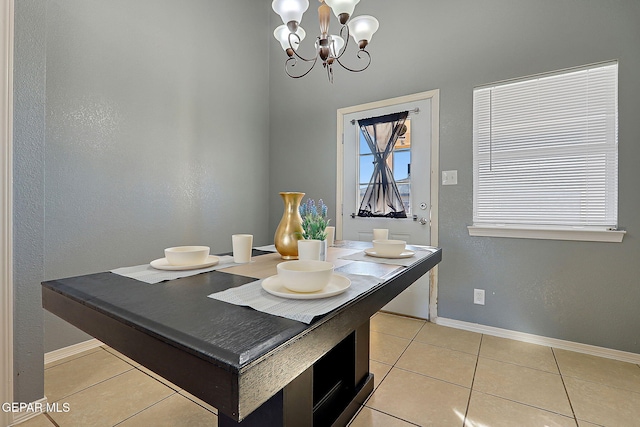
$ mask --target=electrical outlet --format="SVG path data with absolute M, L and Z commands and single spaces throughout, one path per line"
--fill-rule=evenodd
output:
M 485 305 L 485 290 L 481 289 L 474 289 L 474 304 L 483 305 Z

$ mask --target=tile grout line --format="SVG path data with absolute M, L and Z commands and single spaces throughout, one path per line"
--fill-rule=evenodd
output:
M 579 381 L 587 383 L 594 384 L 616 390 L 622 391 L 627 393 L 638 394 L 640 395 L 640 391 L 632 390 L 631 389 L 615 385 L 592 379 L 590 379 L 578 376 L 570 375 L 566 375 L 567 378 L 572 378 Z
M 396 361 L 392 364 L 390 369 L 380 382 L 377 387 L 374 388 L 374 390 L 361 406 L 358 412 L 359 414 L 362 410 L 362 408 L 366 407 L 371 410 L 379 412 L 412 425 L 420 426 L 412 422 L 403 418 L 396 416 L 366 405 L 373 395 L 378 387 L 380 387 L 385 378 L 388 376 L 392 369 L 396 368 L 396 364 L 409 347 L 414 340 L 413 338 L 409 339 L 410 342 L 400 355 Z M 414 336 L 417 336 L 422 329 L 426 323 L 426 321 L 418 330 Z M 387 334 L 378 331 L 374 331 L 374 332 L 401 338 L 391 334 Z M 375 360 L 377 363 L 381 363 L 389 366 L 388 364 Z M 357 415 L 353 417 L 352 422 L 354 420 Z M 397 367 L 397 369 L 404 370 L 404 369 Z M 349 425 L 352 423 L 350 421 Z M 370 361 L 374 359 L 370 359 Z
M 473 376 L 470 388 L 469 389 L 469 397 L 467 402 L 467 406 L 465 410 L 465 413 L 463 421 L 463 427 L 464 427 L 467 421 L 467 418 L 470 406 L 470 403 L 473 391 L 473 387 L 475 382 L 475 377 L 477 372 L 481 348 L 484 337 L 484 334 L 482 334 L 480 339 L 480 343 L 478 348 L 478 352 L 476 358 L 476 364 L 475 364 Z
M 570 406 L 576 426 L 580 427 L 579 426 L 576 414 L 568 392 L 567 387 L 565 383 L 564 377 L 561 370 L 553 347 L 550 347 L 561 379 L 566 396 L 567 396 L 568 402 Z
M 469 355 L 478 356 L 478 354 L 449 347 L 441 345 L 431 342 L 422 341 L 415 339 L 422 329 L 422 328 L 415 334 L 414 338 L 409 338 L 397 335 L 379 331 L 371 330 L 371 332 L 375 332 L 380 334 L 414 342 L 414 341 L 418 343 L 438 348 Z M 376 362 L 388 364 L 388 363 L 383 362 L 376 360 Z M 504 363 L 510 363 L 509 361 Z M 530 369 L 536 369 L 535 367 Z M 500 360 L 496 359 L 491 359 L 494 360 Z
M 414 341 L 413 337 L 412 339 L 408 339 L 409 343 L 394 362 L 392 366 L 392 369 L 395 368 L 397 363 L 402 357 Z M 423 328 L 421 327 L 418 332 Z M 416 335 L 417 337 L 417 332 Z M 400 369 L 402 368 L 397 368 Z
M 536 404 L 527 403 L 516 400 L 512 398 L 503 397 L 503 396 L 487 392 L 476 391 L 476 393 L 494 397 L 498 399 L 503 400 L 514 403 L 519 405 L 529 407 L 541 411 L 560 416 L 565 418 L 572 419 L 571 415 L 568 415 L 552 410 L 539 406 L 534 405 Z
M 409 344 L 403 351 L 396 360 L 391 366 L 391 368 L 388 373 L 384 376 L 383 380 L 388 376 L 392 369 L 396 368 L 397 369 L 403 370 L 402 368 L 396 367 L 396 363 L 401 359 L 402 355 L 406 352 L 410 345 L 415 341 L 411 337 Z M 403 418 L 378 410 L 374 408 L 368 407 L 369 409 L 377 411 L 386 415 L 394 418 L 413 425 L 418 425 Z M 426 323 L 426 321 L 418 330 L 414 336 L 414 339 L 424 327 Z M 380 387 L 382 385 L 382 381 L 381 381 L 376 388 Z M 373 392 L 372 395 L 366 400 L 368 401 L 373 396 Z M 396 337 L 398 336 L 389 334 L 384 334 Z M 381 332 L 375 331 L 378 333 L 383 333 Z M 377 361 L 381 364 L 382 362 Z M 401 336 L 397 338 L 402 338 Z
M 149 373 L 144 371 L 138 366 L 132 365 L 130 361 L 124 359 L 116 354 L 112 353 L 102 346 L 92 353 L 98 352 L 101 349 L 110 355 L 120 360 L 129 366 L 129 369 L 90 385 L 89 386 L 57 399 L 56 402 L 83 392 L 87 392 L 93 387 L 135 370 L 166 387 L 172 391 L 171 394 L 155 402 L 131 415 L 124 419 L 117 422 L 114 426 L 119 425 L 146 410 L 164 401 L 173 396 L 178 395 L 187 400 L 199 406 L 217 417 L 217 415 L 207 408 L 198 402 L 196 402 L 187 396 L 181 394 L 175 388 L 164 383 Z M 82 358 L 90 355 L 89 353 L 78 357 L 73 357 L 69 360 L 63 362 L 51 367 L 54 368 L 70 362 L 74 362 Z M 42 414 L 52 423 L 54 427 L 60 427 L 60 425 L 46 412 Z
M 143 366 L 141 364 L 140 367 L 134 367 L 136 370 L 161 384 L 177 393 L 182 389 L 170 381 L 156 373 L 150 370 L 149 371 L 149 372 L 139 368 Z M 158 379 L 161 378 L 169 383 L 169 384 L 166 383 Z M 150 373 L 152 373 L 158 376 L 158 378 L 153 375 Z M 144 368 L 147 369 L 149 368 Z
M 424 321 L 420 327 L 416 332 L 412 338 L 411 339 L 412 343 L 415 339 L 425 327 L 428 322 L 429 321 Z M 420 342 L 419 340 L 418 342 Z
M 215 412 L 205 406 L 200 402 L 196 401 L 190 397 L 186 395 L 181 393 L 181 391 L 188 393 L 186 390 L 181 389 L 175 392 L 177 394 L 202 408 L 217 417 L 218 415 L 218 408 L 217 408 L 212 405 L 208 404 L 209 405 L 217 411 Z M 198 398 L 196 396 L 192 395 L 196 398 Z M 207 402 L 201 401 L 205 403 Z
M 427 342 L 416 340 L 416 342 L 438 348 L 438 349 L 442 349 L 449 350 L 453 352 L 456 352 L 465 354 L 469 355 L 478 356 L 478 354 L 472 353 L 465 351 L 445 346 L 436 344 L 431 342 Z
M 513 366 L 515 366 L 532 370 L 542 373 L 561 376 L 560 373 L 551 372 L 547 370 L 518 363 L 510 361 L 500 359 L 493 357 L 483 356 L 483 359 L 490 360 L 501 363 Z M 557 362 L 556 365 L 557 367 Z
M 422 325 L 415 334 L 411 337 L 402 336 L 391 333 L 386 332 L 373 329 L 370 329 L 370 332 L 375 332 L 381 334 L 392 336 L 394 337 L 403 339 L 413 341 L 422 329 L 424 325 Z M 417 341 L 420 342 L 422 341 Z
M 454 383 L 399 367 L 396 365 L 414 341 L 420 344 L 431 345 L 437 347 L 468 354 L 474 354 L 435 345 L 421 341 L 415 339 L 425 327 L 426 323 L 418 329 L 413 338 L 407 338 L 392 334 L 376 331 L 371 331 L 384 335 L 404 339 L 410 342 L 400 354 L 396 360 L 391 364 L 385 362 L 377 361 L 376 362 L 386 366 L 391 366 L 386 375 L 382 377 L 381 383 L 392 369 L 396 368 L 400 370 L 415 373 L 419 375 L 460 386 Z M 124 362 L 128 365 L 154 380 L 171 389 L 174 393 L 159 400 L 123 420 L 118 421 L 116 425 L 120 425 L 131 418 L 177 394 L 202 407 L 200 403 L 196 402 L 187 396 L 181 394 L 179 390 L 174 389 L 175 385 L 171 387 L 149 373 L 142 370 L 141 366 L 136 366 L 132 365 L 131 361 L 125 360 L 117 355 L 112 353 L 105 348 L 99 347 L 108 353 Z M 575 378 L 586 382 L 604 385 L 613 388 L 621 390 L 626 389 L 604 384 L 599 382 L 563 374 L 560 369 L 558 360 L 553 347 L 550 347 L 560 377 L 573 415 L 574 422 L 578 425 L 577 417 L 566 386 L 565 379 Z M 463 427 L 468 422 L 467 418 L 470 407 L 470 402 L 473 391 L 474 393 L 475 379 L 479 365 L 479 357 L 484 340 L 484 334 L 481 334 L 480 341 L 476 357 L 476 361 L 471 384 L 469 388 L 470 392 L 463 421 Z M 566 417 L 571 419 L 571 415 L 566 415 L 530 404 L 528 404 L 489 393 L 475 391 L 477 393 L 485 394 L 509 401 Z M 401 417 L 405 415 L 393 415 L 372 407 L 366 407 L 371 410 L 391 417 L 413 425 L 418 425 Z M 80 392 L 85 391 L 92 387 L 131 371 L 131 369 L 127 370 L 69 395 L 64 397 L 72 396 Z M 547 371 L 497 359 L 483 357 L 484 358 L 539 371 L 544 373 L 555 374 Z M 52 418 L 49 414 L 44 413 L 45 417 L 51 422 L 53 427 L 60 427 Z M 91 354 L 87 354 L 82 356 L 74 358 L 65 363 L 76 361 Z M 365 407 L 366 401 L 360 409 L 358 413 Z M 640 364 L 635 364 L 636 367 L 640 369 Z M 53 366 L 52 369 L 63 364 Z
M 486 359 L 498 361 L 498 362 L 521 367 L 545 374 L 558 375 L 562 381 L 571 411 L 563 413 L 530 403 L 526 403 L 490 393 L 485 393 L 475 390 L 475 392 L 490 395 L 502 400 L 509 401 L 519 405 L 526 406 L 541 411 L 557 415 L 566 419 L 572 419 L 577 427 L 580 425 L 576 415 L 576 411 L 568 393 L 567 379 L 575 378 L 585 382 L 601 385 L 605 387 L 622 391 L 629 391 L 633 394 L 640 393 L 634 390 L 573 375 L 566 373 L 562 373 L 555 350 L 552 346 L 545 346 L 552 350 L 552 354 L 557 371 L 555 372 L 514 362 L 507 361 L 496 358 L 488 357 Z M 466 425 L 468 414 L 470 410 L 470 404 L 471 396 L 474 391 L 475 383 L 475 379 L 479 365 L 479 360 L 481 348 L 484 342 L 484 334 L 481 334 L 480 344 L 476 357 L 476 363 L 474 371 L 463 425 Z M 401 353 L 397 360 L 393 363 L 391 367 L 423 376 L 433 378 L 439 381 L 448 382 L 441 379 L 437 378 L 407 369 L 400 368 L 396 365 L 406 352 L 408 348 L 407 346 Z M 431 346 L 453 350 L 448 347 L 441 347 L 435 344 L 415 339 L 426 326 L 426 322 L 410 341 L 410 345 L 415 342 L 421 343 Z M 399 338 L 404 338 L 395 334 L 375 331 L 383 335 Z M 395 416 L 390 414 L 386 414 L 401 420 L 404 415 Z M 382 413 L 387 413 L 374 408 L 369 408 Z M 635 367 L 640 368 L 640 364 L 635 363 Z M 378 362 L 385 364 L 385 362 Z M 458 385 L 454 383 L 449 384 Z
M 90 389 L 93 387 L 120 376 L 133 370 L 137 368 L 131 366 L 131 368 L 110 377 L 97 382 L 86 387 L 82 389 L 76 391 L 72 393 L 61 397 L 53 401 L 54 403 L 70 397 Z
M 103 349 L 102 346 L 93 349 L 84 351 L 80 354 L 68 356 L 62 359 L 57 360 L 48 364 L 52 366 L 47 367 L 45 363 L 44 370 L 52 369 L 83 358 L 98 352 L 102 349 L 104 351 L 114 356 L 116 356 Z
M 425 322 L 412 340 L 422 344 L 428 345 L 439 348 L 457 352 L 467 354 L 478 356 L 479 354 L 479 350 L 478 348 L 478 353 L 473 353 L 458 349 L 449 347 L 443 345 L 439 345 L 436 343 L 417 340 L 415 339 L 419 334 L 425 327 L 427 323 L 431 323 L 436 326 L 440 326 L 436 324 L 429 321 L 425 321 Z M 480 334 L 481 336 L 484 334 Z
M 412 373 L 456 386 L 466 388 L 468 388 L 459 384 L 413 371 L 396 366 L 397 363 L 402 357 L 412 343 L 415 342 L 426 345 L 432 345 L 435 347 L 453 351 L 465 354 L 473 354 L 462 351 L 456 350 L 447 347 L 443 347 L 416 340 L 415 339 L 426 325 L 429 322 L 425 322 L 414 336 L 414 338 L 408 339 L 410 341 L 409 345 L 404 349 L 396 361 L 391 365 L 392 369 L 395 368 L 403 371 Z M 387 413 L 374 408 L 368 407 L 369 408 L 401 420 L 416 426 L 416 424 L 403 418 L 393 415 Z M 468 410 L 471 397 L 471 392 L 473 385 L 473 380 L 470 388 L 469 386 L 469 398 L 467 403 L 467 407 L 465 411 L 465 421 Z M 480 350 L 480 346 L 479 345 L 477 354 L 475 354 L 476 358 L 476 365 L 474 368 L 474 379 L 478 363 Z M 388 334 L 383 332 L 375 331 L 377 333 L 403 339 L 407 339 L 407 338 L 396 336 L 398 335 Z M 484 335 L 481 333 L 481 342 Z M 375 361 L 379 363 L 384 363 L 379 361 Z M 463 427 L 464 427 L 464 419 L 463 421 Z
M 134 417 L 150 408 L 157 405 L 178 393 L 175 391 L 171 394 L 159 400 L 144 408 L 139 411 L 120 421 L 116 423 L 113 427 L 115 427 Z
M 366 407 L 370 410 L 381 413 L 393 418 L 401 421 L 408 424 L 420 427 L 420 425 L 413 422 L 407 420 L 396 415 L 391 414 L 381 410 L 367 406 L 362 406 L 358 413 L 362 411 L 362 409 Z M 354 417 L 352 421 L 356 419 Z
M 138 366 L 142 366 L 140 364 L 136 365 L 133 364 L 136 363 L 133 359 L 128 358 L 114 349 L 110 347 L 105 345 L 106 346 L 102 346 L 99 348 L 103 348 L 106 352 L 131 365 L 135 368 L 138 368 Z M 110 349 L 114 351 L 113 352 L 108 350 Z M 114 353 L 115 352 L 117 352 L 117 353 L 118 354 Z
M 414 339 L 392 334 L 386 332 L 382 332 L 374 330 L 369 331 L 371 332 L 375 332 L 375 333 L 384 335 L 392 337 L 410 341 L 414 341 L 412 340 Z
M 475 391 L 478 393 L 484 394 L 508 401 L 533 408 L 565 417 L 570 418 L 570 417 L 562 413 L 539 406 L 504 397 L 499 395 L 485 392 Z M 526 366 L 511 362 L 508 362 L 484 356 L 487 359 L 492 360 L 511 365 L 533 370 L 552 375 L 557 375 L 554 373 L 543 370 Z M 558 372 L 558 376 L 562 379 L 559 366 L 552 348 L 549 347 L 552 351 Z M 479 364 L 480 352 L 484 336 L 484 333 L 481 338 L 480 347 L 478 351 L 478 362 Z M 577 424 L 577 419 L 574 412 L 568 397 L 574 420 Z M 472 383 L 472 388 L 475 381 L 475 371 L 474 373 L 474 379 Z M 566 386 L 565 388 L 565 393 L 567 393 Z M 465 414 L 465 420 L 467 415 Z
M 359 408 L 353 416 L 349 421 L 346 427 L 350 427 L 366 406 L 365 407 L 366 401 L 365 399 L 365 402 L 361 404 Z
M 463 388 L 470 389 L 470 388 L 460 384 L 447 380 L 429 375 L 415 371 L 405 368 L 399 367 L 395 368 L 401 371 L 406 372 L 417 375 L 422 377 L 431 379 L 440 382 L 444 383 Z
M 46 412 L 45 411 L 44 415 L 53 425 L 55 427 L 60 427 L 58 423 Z

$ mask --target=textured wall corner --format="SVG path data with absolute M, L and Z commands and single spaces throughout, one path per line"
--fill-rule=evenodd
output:
M 46 12 L 45 3 L 37 0 L 27 0 L 15 2 L 14 88 L 14 254 L 14 401 L 33 402 L 44 397 L 43 332 L 43 311 L 41 305 L 40 283 L 44 277 L 44 155 L 45 133 L 45 69 L 46 49 L 45 44 Z

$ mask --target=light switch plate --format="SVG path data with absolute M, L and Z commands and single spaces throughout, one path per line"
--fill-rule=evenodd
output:
M 442 171 L 442 185 L 457 185 L 457 170 L 451 170 L 449 171 Z

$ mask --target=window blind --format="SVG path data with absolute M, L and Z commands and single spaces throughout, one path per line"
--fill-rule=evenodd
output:
M 474 89 L 473 99 L 473 121 L 474 179 L 473 220 L 475 225 L 516 224 L 617 228 L 618 161 L 617 62 L 613 62 L 571 71 L 539 76 L 534 78 Z

